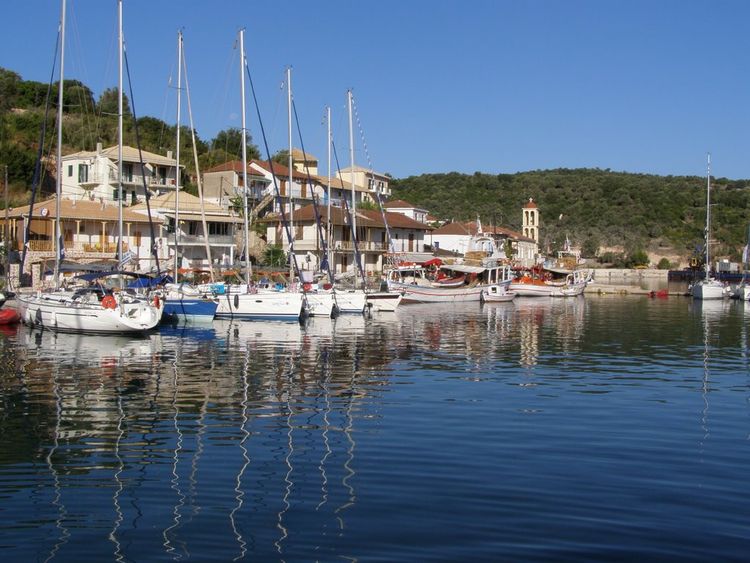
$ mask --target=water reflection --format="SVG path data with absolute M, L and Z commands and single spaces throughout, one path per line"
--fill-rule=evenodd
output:
M 700 421 L 700 457 L 708 462 L 722 439 L 719 428 L 741 425 L 721 408 L 723 377 L 733 377 L 733 352 L 748 366 L 746 323 L 750 310 L 739 304 L 677 301 L 594 301 L 587 299 L 521 299 L 512 303 L 470 307 L 409 306 L 391 316 L 313 318 L 302 324 L 218 321 L 205 329 L 165 329 L 143 338 L 94 338 L 23 329 L 0 339 L 0 428 L 6 448 L 0 452 L 0 514 L 19 514 L 12 533 L 0 531 L 0 537 L 16 560 L 263 559 L 488 559 L 500 543 L 473 551 L 491 529 L 507 547 L 539 540 L 532 529 L 541 526 L 572 538 L 611 533 L 597 525 L 628 514 L 627 500 L 649 498 L 654 474 L 672 474 L 682 467 L 660 467 L 639 482 L 639 472 L 671 443 L 685 444 L 673 458 L 696 457 L 697 417 Z M 734 390 L 747 395 L 747 373 Z M 520 548 L 508 558 L 535 556 Z M 686 433 L 670 443 L 667 431 Z M 586 496 L 587 487 L 596 488 L 598 497 Z M 624 508 L 612 517 L 612 503 Z M 648 522 L 666 521 L 661 513 Z

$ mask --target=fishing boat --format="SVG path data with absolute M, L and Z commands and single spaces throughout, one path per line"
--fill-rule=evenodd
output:
M 711 184 L 710 179 L 710 154 L 707 155 L 707 163 L 706 214 L 705 245 L 705 268 L 704 279 L 698 281 L 691 286 L 690 293 L 694 299 L 722 299 L 727 293 L 727 287 L 720 281 L 711 275 L 710 256 L 710 223 L 711 215 L 710 208 L 711 204 L 710 195 Z
M 510 302 L 516 297 L 516 293 L 509 291 L 507 287 L 502 285 L 491 285 L 483 289 L 481 296 L 481 300 L 485 303 L 499 303 Z
M 522 297 L 569 297 L 583 294 L 591 278 L 591 270 L 578 270 L 565 274 L 565 278 L 556 280 L 551 277 L 552 272 L 548 271 L 544 274 L 534 269 L 517 277 L 509 284 L 509 290 Z
M 23 322 L 29 325 L 45 327 L 55 331 L 91 333 L 136 333 L 151 330 L 160 322 L 163 312 L 159 298 L 152 299 L 122 290 L 108 293 L 101 287 L 85 288 L 74 291 L 60 289 L 60 264 L 63 257 L 62 236 L 60 229 L 60 203 L 62 188 L 62 169 L 57 172 L 56 199 L 54 287 L 52 291 L 17 295 L 18 310 Z M 121 55 L 119 69 L 118 103 L 118 181 L 120 218 L 118 222 L 118 257 L 122 259 L 122 238 L 123 230 L 122 211 L 123 191 L 122 187 L 123 173 L 122 149 L 123 143 L 123 95 L 122 86 L 123 72 Z M 61 14 L 61 37 L 58 115 L 57 162 L 60 169 L 62 160 L 62 143 L 65 25 L 65 14 L 66 4 L 63 0 Z M 123 54 L 122 11 L 122 0 L 118 0 L 119 48 Z
M 492 286 L 497 286 L 507 288 L 511 282 L 511 272 L 508 266 L 499 264 L 494 260 L 488 262 L 484 265 L 444 264 L 439 267 L 443 270 L 451 273 L 451 277 L 461 274 L 465 276 L 463 284 L 450 287 L 436 287 L 423 266 L 414 264 L 402 264 L 392 269 L 387 272 L 388 290 L 403 293 L 403 303 L 448 303 L 480 301 L 484 290 Z

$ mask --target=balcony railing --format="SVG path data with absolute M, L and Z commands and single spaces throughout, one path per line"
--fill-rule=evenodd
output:
M 67 250 L 79 251 L 91 253 L 115 253 L 117 250 L 117 243 L 94 243 L 72 242 L 64 242 L 64 248 Z M 39 252 L 54 252 L 54 240 L 28 240 L 28 246 L 29 250 Z M 123 241 L 123 251 L 128 250 L 128 244 Z M 23 243 L 19 241 L 18 250 L 22 250 Z
M 209 233 L 208 240 L 210 246 L 229 246 L 234 244 L 234 237 L 230 235 L 210 235 Z M 201 235 L 180 235 L 179 240 L 179 244 L 183 245 L 196 245 L 198 244 L 203 245 L 205 242 L 205 238 Z M 169 244 L 173 245 L 174 241 L 174 236 L 172 235 L 169 239 Z

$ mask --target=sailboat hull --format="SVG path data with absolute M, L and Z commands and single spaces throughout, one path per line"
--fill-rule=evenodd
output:
M 332 293 L 321 292 L 319 293 L 306 293 L 305 295 L 308 307 L 309 316 L 331 317 L 334 311 L 335 303 L 334 297 Z
M 701 299 L 705 300 L 710 299 L 723 299 L 726 294 L 726 288 L 719 280 L 705 280 L 694 284 L 691 290 L 691 295 L 696 299 Z
M 301 317 L 303 309 L 303 294 L 296 292 L 272 292 L 244 293 L 227 293 L 220 296 L 216 313 L 216 318 L 257 319 L 297 320 Z
M 366 294 L 360 290 L 345 290 L 335 289 L 335 295 L 336 303 L 340 313 L 353 314 L 361 314 L 364 312 L 366 303 Z
M 205 323 L 209 323 L 213 321 L 218 305 L 216 301 L 210 299 L 192 298 L 167 298 L 165 302 L 162 321 L 169 323 L 196 324 Z
M 156 327 L 162 318 L 163 308 L 151 301 L 139 298 L 131 299 L 119 297 L 115 308 L 105 308 L 100 303 L 77 300 L 68 292 L 56 292 L 56 293 L 17 297 L 18 306 L 22 321 L 26 324 L 63 332 L 94 333 L 108 334 L 145 332 Z

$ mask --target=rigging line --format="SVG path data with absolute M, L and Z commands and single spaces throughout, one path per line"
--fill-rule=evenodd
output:
M 320 211 L 315 194 L 313 192 L 313 205 L 318 233 L 321 243 L 321 252 L 324 257 L 325 265 L 325 270 L 328 275 L 330 284 L 334 284 L 334 279 L 327 259 L 328 253 L 328 242 L 323 232 Z M 308 164 L 307 154 L 302 136 L 296 105 L 293 100 L 292 105 L 299 139 L 303 156 L 303 161 L 307 178 L 311 191 L 313 184 Z M 336 300 L 334 290 L 334 301 Z M 330 193 L 326 196 L 330 198 Z M 330 217 L 327 218 L 330 222 Z
M 366 140 L 353 93 L 352 94 L 352 105 L 357 124 L 364 150 L 366 159 L 369 166 L 371 176 L 370 180 L 372 181 L 375 194 L 378 201 L 378 205 L 381 213 L 381 217 L 384 223 L 391 256 L 395 256 L 395 246 L 392 239 L 390 230 L 380 192 L 375 184 L 374 169 Z M 387 257 L 386 259 L 389 263 L 395 260 Z
M 245 61 L 245 70 L 247 74 L 254 103 L 261 130 L 263 141 L 274 186 L 275 194 L 279 205 L 283 226 L 291 250 L 293 238 L 280 193 L 277 177 L 275 173 L 267 139 L 261 116 L 253 81 L 249 70 L 249 66 Z M 291 257 L 296 275 L 301 281 L 301 274 L 296 254 L 292 252 Z M 304 292 L 302 292 L 303 300 L 307 308 L 307 298 Z M 289 186 L 291 196 L 291 186 Z
M 271 144 L 276 144 L 275 140 L 279 134 L 279 122 L 278 118 L 280 111 L 281 106 L 283 101 L 285 97 L 284 90 L 286 86 L 286 78 L 284 77 L 281 82 L 278 91 L 276 108 L 272 119 L 270 131 Z
M 110 42 L 107 56 L 105 60 L 107 61 L 103 75 L 103 81 L 105 84 L 112 72 L 112 63 L 114 58 L 113 53 L 116 51 L 115 46 L 118 42 L 119 33 L 116 21 L 113 25 L 113 31 Z M 103 113 L 100 103 L 96 111 L 96 129 L 95 136 L 97 140 L 101 138 L 100 133 L 100 129 L 103 119 Z M 108 89 L 103 84 L 101 85 L 102 91 L 100 95 L 100 101 L 103 93 Z
M 133 95 L 132 84 L 127 54 L 127 50 L 123 48 L 124 59 L 130 95 L 130 108 L 133 120 L 136 145 L 138 150 L 140 166 L 148 217 L 149 217 L 149 230 L 151 241 L 151 254 L 155 259 L 157 271 L 157 277 L 161 275 L 159 259 L 151 211 L 150 200 L 151 195 L 146 184 L 145 169 L 140 140 L 137 116 L 135 108 L 135 103 Z M 122 260 L 121 256 L 117 259 Z
M 225 70 L 223 83 L 224 85 L 223 99 L 221 103 L 217 103 L 218 92 L 218 88 L 214 88 L 213 97 L 211 102 L 211 106 L 215 111 L 212 117 L 215 121 L 219 121 L 223 116 L 228 104 L 227 101 L 229 96 L 229 92 L 239 88 L 233 87 L 230 83 L 234 74 L 232 70 L 235 68 L 235 59 L 236 47 L 231 50 Z M 210 151 L 216 150 L 216 134 L 213 135 L 210 146 Z
M 351 229 L 355 256 L 355 261 L 362 280 L 362 288 L 366 293 L 366 282 L 365 273 L 362 265 L 361 256 L 358 243 L 358 237 L 355 229 Z M 340 165 L 335 144 L 331 139 L 331 144 L 336 164 L 337 173 L 339 178 L 342 178 Z M 352 212 L 349 206 L 348 201 L 346 196 L 342 196 L 342 200 L 346 216 L 352 216 Z M 350 177 L 350 182 L 353 188 L 354 186 L 354 174 L 352 170 Z M 357 197 L 354 192 L 351 197 Z
M 79 107 L 83 108 L 82 114 L 83 116 L 83 137 L 84 137 L 81 149 L 85 150 L 89 147 L 93 147 L 93 138 L 87 101 L 84 97 L 83 87 L 78 87 L 78 95 Z M 66 20 L 71 23 L 68 27 L 72 32 L 72 40 L 79 54 L 83 51 L 80 40 L 80 32 L 77 20 L 73 6 L 68 6 Z M 84 60 L 81 56 L 80 65 L 82 68 L 80 73 L 83 77 L 85 84 L 89 84 L 88 75 Z M 90 144 L 85 143 L 87 135 Z
M 210 280 L 212 284 L 215 280 L 212 256 L 209 240 L 209 233 L 205 213 L 205 206 L 203 192 L 203 186 L 200 173 L 200 169 L 192 110 L 191 100 L 184 45 L 183 44 L 182 54 L 183 58 L 182 63 L 185 82 L 185 89 L 187 97 L 187 105 L 191 132 L 192 144 L 195 167 L 195 172 L 199 198 L 200 202 L 201 218 L 205 248 L 209 267 Z
M 40 133 L 39 146 L 32 181 L 32 190 L 29 208 L 29 216 L 24 233 L 23 248 L 19 269 L 19 287 L 21 283 L 23 274 L 23 267 L 27 253 L 29 241 L 31 224 L 33 216 L 33 211 L 36 195 L 40 180 L 42 155 L 44 151 L 44 145 L 51 101 L 52 86 L 57 63 L 57 56 L 60 48 L 61 24 L 60 24 L 56 41 L 52 68 L 46 96 L 44 117 Z

